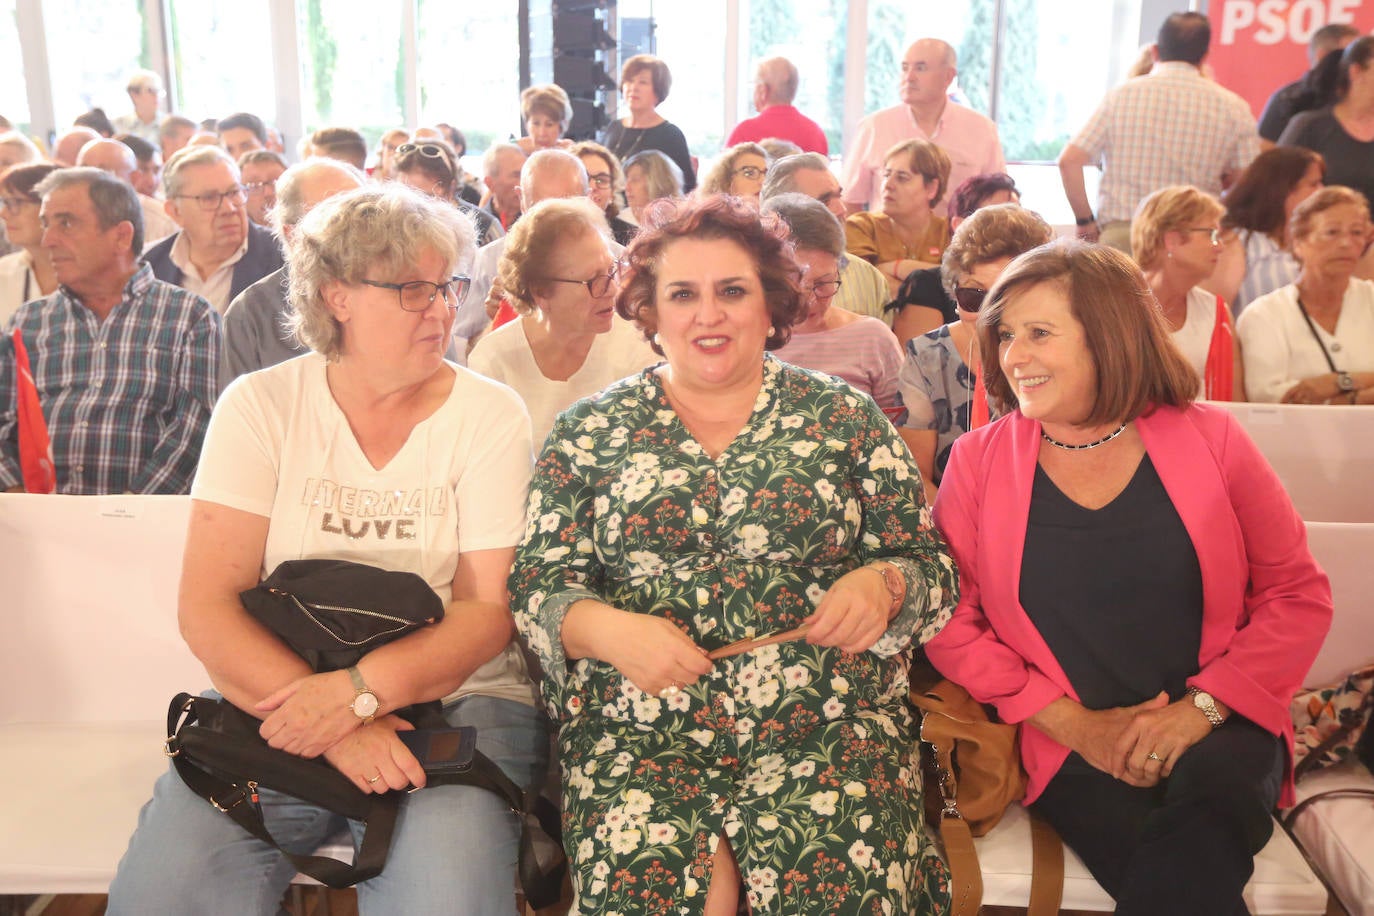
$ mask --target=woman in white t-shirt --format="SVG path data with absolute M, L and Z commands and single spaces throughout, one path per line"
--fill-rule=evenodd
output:
M 18 250 L 0 258 L 0 329 L 6 325 L 10 316 L 25 302 L 44 297 L 56 291 L 57 281 L 53 266 L 41 248 L 42 228 L 39 217 L 41 201 L 33 189 L 58 166 L 51 163 L 25 162 L 0 170 L 0 221 L 9 240 Z
M 514 393 L 444 360 L 454 315 L 468 284 L 456 269 L 473 256 L 473 228 L 455 209 L 389 184 L 335 196 L 308 214 L 294 234 L 290 253 L 291 297 L 297 334 L 316 352 L 240 378 L 221 397 L 209 427 L 195 483 L 179 604 L 181 630 L 225 699 L 263 719 L 262 733 L 273 746 L 307 757 L 321 756 L 364 791 L 380 793 L 425 784 L 424 771 L 396 734 L 407 727 L 392 711 L 414 703 L 442 699 L 448 723 L 478 728 L 478 746 L 521 786 L 542 785 L 548 738 L 513 633 L 504 582 L 523 529 L 523 509 L 532 461 L 528 418 Z M 199 904 L 226 913 L 275 913 L 294 871 L 283 856 L 213 810 L 169 772 L 160 779 L 112 886 L 109 913 L 190 912 Z M 405 795 L 384 873 L 357 886 L 361 911 L 487 913 L 511 908 L 520 824 L 496 795 L 472 787 L 440 786 Z M 250 618 L 238 597 L 283 561 L 306 558 L 344 559 L 421 575 L 447 605 L 442 621 L 372 651 L 353 669 L 316 674 L 280 640 Z M 267 827 L 281 845 L 308 851 L 349 823 L 337 814 L 264 790 L 260 799 Z
M 1213 274 L 1222 254 L 1221 219 L 1225 212 L 1219 200 L 1194 187 L 1181 185 L 1163 188 L 1147 196 L 1137 208 L 1131 227 L 1132 252 L 1152 289 L 1170 329 L 1172 339 L 1199 376 L 1199 397 L 1212 400 L 1246 400 L 1239 341 L 1232 316 L 1223 298 L 1197 286 Z
M 610 384 L 660 361 L 637 328 L 614 313 L 614 301 L 619 288 L 609 231 L 602 211 L 586 197 L 542 201 L 525 213 L 508 234 L 497 272 L 506 296 L 520 316 L 481 338 L 469 355 L 470 369 L 512 387 L 523 399 L 531 417 L 535 444 L 542 445 L 558 414 L 579 399 L 594 394 Z

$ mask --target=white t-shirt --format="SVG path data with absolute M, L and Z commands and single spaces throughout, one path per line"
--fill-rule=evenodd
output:
M 20 249 L 0 258 L 0 331 L 7 326 L 10 318 L 21 305 L 28 301 L 44 297 L 43 292 L 39 288 L 37 279 L 33 272 L 31 258 L 26 250 Z
M 1279 402 L 1288 389 L 1301 380 L 1331 373 L 1331 368 L 1297 305 L 1297 286 L 1291 284 L 1250 302 L 1238 322 L 1237 331 L 1240 338 L 1248 399 L 1257 402 Z M 1335 335 L 1312 323 L 1337 370 L 1347 372 L 1374 372 L 1374 281 L 1351 278 L 1344 297 Z
M 648 344 L 638 326 L 615 315 L 610 331 L 596 337 L 581 368 L 565 381 L 551 380 L 544 376 L 538 367 L 524 331 L 524 317 L 511 321 L 479 340 L 469 355 L 469 368 L 513 388 L 524 401 L 530 415 L 536 449 L 541 448 L 559 414 L 580 399 L 597 393 L 610 384 L 661 361 Z
M 1172 340 L 1198 375 L 1200 387 L 1205 379 L 1206 365 L 1216 321 L 1216 295 L 1195 286 L 1187 293 L 1185 320 L 1181 328 L 1171 333 Z
M 456 366 L 451 395 L 435 413 L 416 425 L 400 451 L 379 471 L 369 463 L 327 386 L 324 357 L 311 353 L 236 379 L 222 394 L 211 418 L 191 496 L 270 518 L 261 576 L 265 577 L 283 561 L 308 558 L 342 559 L 421 575 L 447 604 L 460 552 L 513 547 L 521 540 L 532 461 L 528 418 L 517 396 L 508 389 Z M 475 693 L 508 698 L 534 705 L 538 702 L 520 653 L 513 644 L 474 673 L 449 699 Z

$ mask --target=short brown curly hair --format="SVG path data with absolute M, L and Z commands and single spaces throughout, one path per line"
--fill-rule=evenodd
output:
M 656 353 L 664 355 L 654 337 L 657 330 L 656 304 L 657 270 L 660 257 L 670 245 L 682 239 L 731 241 L 752 255 L 762 285 L 772 331 L 765 342 L 765 350 L 779 349 L 789 341 L 792 327 L 805 315 L 807 299 L 801 285 L 803 271 L 796 260 L 793 245 L 787 236 L 786 224 L 771 214 L 761 215 L 740 199 L 722 195 L 713 195 L 698 199 L 653 201 L 646 209 L 643 226 L 626 251 L 621 263 L 622 286 L 615 305 L 619 315 L 638 324 Z
M 508 233 L 498 266 L 498 273 L 506 298 L 519 314 L 528 315 L 535 309 L 536 290 L 549 282 L 549 261 L 561 244 L 579 242 L 588 232 L 609 239 L 610 234 L 603 213 L 588 197 L 574 198 L 557 198 L 541 201 L 525 212 Z
M 941 259 L 941 277 L 943 285 L 952 298 L 955 289 L 964 278 L 979 265 L 1005 258 L 1014 258 L 1032 249 L 1050 242 L 1054 237 L 1053 230 L 1044 219 L 1034 212 L 1014 203 L 1008 203 L 978 209 L 957 227 Z

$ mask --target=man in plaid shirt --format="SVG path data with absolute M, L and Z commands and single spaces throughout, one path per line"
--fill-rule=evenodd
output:
M 0 347 L 0 490 L 20 488 L 13 331 L 21 331 L 52 443 L 59 494 L 188 493 L 215 398 L 221 342 L 220 317 L 203 298 L 154 278 L 149 267 L 137 259 L 143 243 L 142 211 L 132 188 L 98 169 L 75 168 L 55 171 L 35 189 L 42 197 L 43 248 L 51 258 L 60 286 L 53 295 L 26 303 L 15 313 Z
M 1170 14 L 1159 30 L 1154 51 L 1156 63 L 1150 74 L 1131 79 L 1109 92 L 1080 133 L 1063 148 L 1058 163 L 1065 192 L 1076 219 L 1079 236 L 1130 252 L 1130 224 L 1138 203 L 1156 190 L 1173 185 L 1192 185 L 1215 196 L 1260 153 L 1256 123 L 1247 102 L 1203 74 L 1201 68 L 1210 44 L 1210 26 L 1206 16 L 1190 12 Z M 1098 210 L 1095 217 L 1086 193 L 1083 168 L 1089 164 L 1102 167 Z

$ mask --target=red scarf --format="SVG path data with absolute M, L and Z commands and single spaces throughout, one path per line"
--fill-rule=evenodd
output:
M 15 355 L 18 439 L 21 472 L 25 490 L 30 493 L 52 494 L 56 492 L 55 466 L 50 439 L 21 331 L 17 328 L 12 335 Z
M 1234 329 L 1231 316 L 1222 297 L 1216 296 L 1216 316 L 1205 365 L 1203 393 L 1207 400 L 1233 401 L 1234 385 Z

